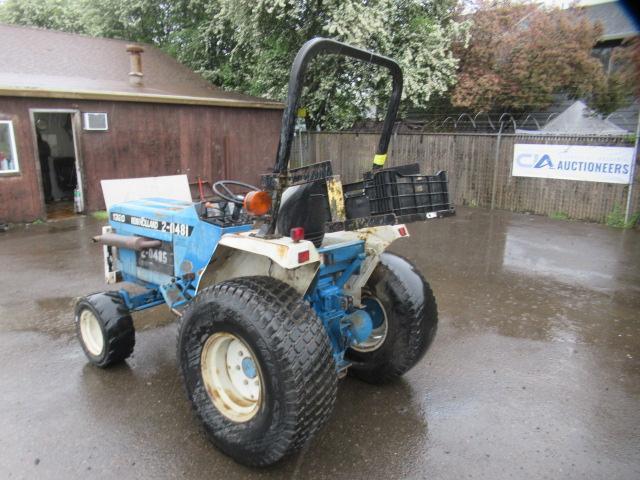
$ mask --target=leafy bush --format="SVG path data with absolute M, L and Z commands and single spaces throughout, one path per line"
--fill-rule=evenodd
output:
M 96 211 L 91 213 L 91 214 L 95 219 L 100 220 L 108 220 L 108 214 L 106 211 L 102 210 L 103 211 Z
M 569 219 L 569 215 L 565 212 L 559 211 L 555 212 L 552 212 L 549 216 L 550 218 L 558 220 L 567 220 Z
M 640 218 L 640 212 L 637 212 L 632 215 L 631 216 L 628 222 L 625 222 L 625 215 L 622 208 L 619 204 L 615 204 L 612 212 L 607 215 L 606 220 L 606 224 L 611 227 L 618 228 L 626 229 L 633 228 L 637 223 Z

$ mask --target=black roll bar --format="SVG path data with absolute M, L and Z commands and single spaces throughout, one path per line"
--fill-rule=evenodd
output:
M 384 164 L 402 93 L 403 79 L 401 69 L 397 62 L 387 57 L 377 54 L 330 39 L 318 37 L 306 42 L 298 52 L 294 60 L 290 75 L 286 107 L 283 114 L 282 123 L 274 173 L 287 173 L 295 125 L 295 116 L 301 96 L 306 69 L 310 61 L 319 54 L 335 54 L 342 55 L 387 68 L 392 76 L 392 91 L 389 101 L 382 132 L 373 162 L 373 168 L 381 168 Z

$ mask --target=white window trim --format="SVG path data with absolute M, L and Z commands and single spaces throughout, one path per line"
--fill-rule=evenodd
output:
M 9 120 L 0 120 L 0 125 L 8 124 L 8 126 L 11 152 L 9 152 L 12 160 L 14 164 L 15 168 L 11 170 L 0 170 L 0 176 L 7 175 L 12 175 L 20 173 L 20 169 L 19 164 L 15 139 L 15 135 L 13 127 L 13 121 Z
M 83 130 L 88 131 L 108 131 L 109 127 L 108 114 L 105 112 L 83 112 Z M 104 115 L 105 123 L 105 128 L 89 128 L 89 115 Z

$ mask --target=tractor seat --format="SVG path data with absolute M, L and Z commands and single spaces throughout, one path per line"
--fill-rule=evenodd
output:
M 324 235 L 325 223 L 329 221 L 331 217 L 327 193 L 326 180 L 319 180 L 290 187 L 284 191 L 282 198 L 277 221 L 277 231 L 282 235 L 289 235 L 291 228 L 302 227 L 305 233 L 304 239 L 313 242 L 317 249 L 321 246 Z

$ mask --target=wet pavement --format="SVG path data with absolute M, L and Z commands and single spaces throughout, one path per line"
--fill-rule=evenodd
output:
M 331 421 L 305 451 L 268 469 L 254 470 L 240 466 L 216 450 L 206 440 L 192 416 L 176 371 L 174 323 L 165 310 L 159 309 L 136 315 L 137 338 L 135 354 L 126 364 L 104 371 L 89 366 L 74 338 L 72 315 L 73 297 L 104 289 L 100 248 L 88 240 L 100 230 L 100 222 L 88 217 L 16 229 L 0 235 L 0 478 L 50 479 L 117 478 L 321 479 L 424 478 L 436 479 L 575 478 L 640 479 L 640 232 L 504 212 L 464 209 L 454 218 L 410 225 L 411 238 L 398 241 L 392 249 L 412 259 L 430 280 L 439 303 L 440 328 L 432 348 L 420 364 L 397 383 L 378 388 L 350 379 L 342 380 L 337 405 Z

